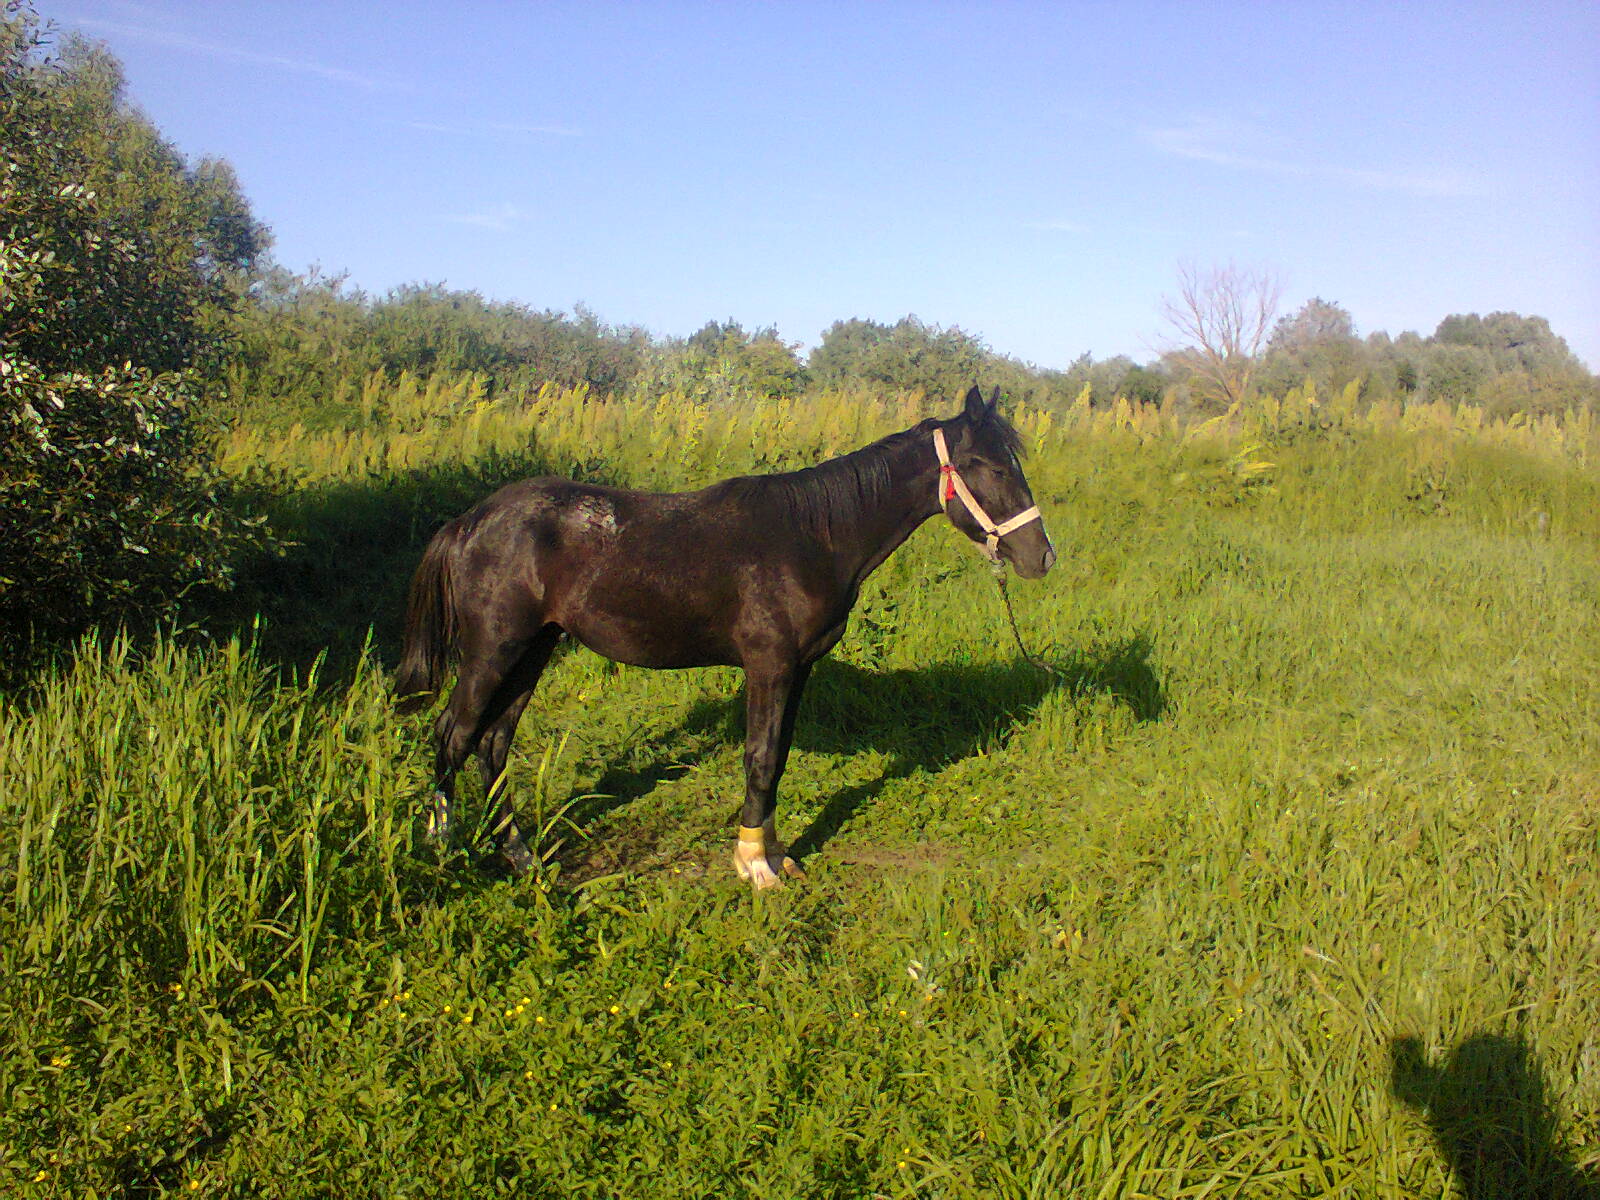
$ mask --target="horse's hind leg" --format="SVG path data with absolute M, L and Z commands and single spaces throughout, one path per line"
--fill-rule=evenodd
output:
M 501 642 L 488 652 L 463 652 L 456 685 L 435 726 L 435 790 L 428 818 L 428 836 L 437 842 L 449 844 L 453 833 L 452 807 L 455 776 L 490 727 L 503 716 L 509 704 L 527 688 L 505 686 L 517 674 L 525 656 L 547 637 L 543 628 L 531 637 Z M 555 631 L 537 664 L 541 670 L 560 631 Z
M 535 859 L 525 843 L 502 778 L 517 725 L 562 634 L 559 628 L 552 625 L 542 629 L 493 696 L 477 746 L 478 763 L 486 792 L 495 797 L 496 803 L 491 825 L 491 836 L 506 865 L 518 876 L 526 874 L 535 864 Z
M 426 831 L 427 838 L 441 848 L 448 847 L 454 838 L 454 824 L 452 810 L 454 795 L 454 778 L 460 762 L 452 763 L 446 751 L 455 724 L 450 705 L 435 720 L 433 738 L 435 747 L 434 790 L 428 807 Z

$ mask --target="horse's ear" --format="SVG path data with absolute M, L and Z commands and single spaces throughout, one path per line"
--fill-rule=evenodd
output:
M 980 388 L 975 384 L 970 389 L 965 398 L 964 416 L 974 425 L 982 423 L 990 411 L 986 405 Z
M 1001 392 L 998 384 L 996 384 L 993 391 L 991 398 L 988 404 L 988 414 L 991 418 L 997 413 Z

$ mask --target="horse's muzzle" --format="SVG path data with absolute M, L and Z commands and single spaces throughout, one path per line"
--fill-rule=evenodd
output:
M 1019 577 L 1026 579 L 1041 579 L 1055 564 L 1057 557 L 1054 547 L 1047 543 L 1042 555 L 1036 559 L 1031 556 L 1011 557 L 1011 565 Z

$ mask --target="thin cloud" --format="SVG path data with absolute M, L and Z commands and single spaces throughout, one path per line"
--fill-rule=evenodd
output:
M 409 121 L 406 125 L 416 130 L 453 136 L 480 138 L 498 140 L 543 137 L 574 138 L 583 136 L 580 130 L 566 126 L 551 124 L 525 124 L 493 122 L 463 124 L 427 121 Z
M 1365 190 L 1397 191 L 1420 196 L 1463 197 L 1482 193 L 1479 183 L 1459 171 L 1402 171 L 1352 167 L 1335 164 L 1298 162 L 1272 153 L 1268 138 L 1258 130 L 1242 123 L 1210 117 L 1199 117 L 1177 126 L 1143 130 L 1140 135 L 1145 142 L 1164 154 L 1244 171 L 1298 178 L 1326 180 Z
M 510 203 L 502 203 L 484 210 L 466 214 L 450 215 L 444 218 L 447 222 L 466 225 L 498 232 L 507 232 L 515 226 L 531 219 L 532 215 Z
M 85 30 L 137 40 L 234 62 L 244 62 L 297 74 L 308 75 L 332 82 L 354 86 L 367 90 L 394 89 L 395 85 L 358 72 L 331 66 L 316 61 L 264 53 L 142 26 L 82 17 L 72 20 L 76 26 Z
M 143 20 L 159 20 L 162 14 L 154 6 L 129 0 L 102 0 L 105 7 L 119 11 L 128 16 Z

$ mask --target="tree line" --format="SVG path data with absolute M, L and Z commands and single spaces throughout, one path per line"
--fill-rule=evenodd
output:
M 1272 273 L 1229 265 L 1206 268 L 1181 265 L 1177 293 L 1162 300 L 1161 314 L 1177 345 L 1159 359 L 1164 402 L 1215 410 L 1243 399 L 1252 389 L 1275 397 L 1305 386 L 1324 396 L 1355 388 L 1357 404 L 1379 401 L 1471 403 L 1495 417 L 1557 412 L 1600 404 L 1600 383 L 1542 317 L 1504 312 L 1447 315 L 1428 338 L 1409 331 L 1393 337 L 1382 330 L 1361 338 L 1350 313 L 1341 305 L 1315 296 L 1290 315 L 1277 317 L 1280 287 Z
M 1202 414 L 1217 413 L 1251 390 L 1276 395 L 1309 385 L 1324 397 L 1356 385 L 1358 403 L 1444 401 L 1481 405 L 1492 416 L 1554 412 L 1600 404 L 1600 384 L 1543 317 L 1507 312 L 1449 315 L 1429 334 L 1359 334 L 1349 310 L 1317 296 L 1289 314 L 1268 321 L 1255 349 L 1209 354 L 1199 333 L 1148 362 L 1083 354 L 1065 368 L 1045 368 L 996 352 L 977 335 L 908 315 L 892 323 L 860 318 L 835 321 L 806 355 L 771 326 L 747 329 L 735 319 L 712 320 L 686 338 L 656 336 L 637 326 L 611 326 L 581 306 L 570 314 L 487 300 L 475 292 L 414 283 L 373 298 L 316 274 L 296 277 L 275 267 L 239 316 L 237 349 L 226 370 L 226 394 L 247 401 L 256 420 L 287 414 L 316 425 L 357 420 L 361 387 L 373 376 L 481 373 L 491 388 L 546 383 L 587 386 L 602 394 L 656 396 L 671 390 L 718 403 L 853 387 L 950 396 L 977 379 L 1001 387 L 1008 398 L 1046 407 L 1066 407 L 1085 397 L 1096 407 L 1116 400 L 1173 405 Z
M 188 591 L 226 586 L 237 562 L 266 536 L 209 453 L 217 421 L 330 426 L 359 423 L 372 382 L 473 373 L 487 390 L 551 383 L 622 397 L 680 393 L 715 404 L 849 387 L 954 396 L 976 380 L 1040 407 L 1127 400 L 1214 413 L 1253 388 L 1277 394 L 1310 384 L 1323 395 L 1355 386 L 1362 401 L 1443 399 L 1481 404 L 1496 415 L 1600 405 L 1600 384 L 1541 317 L 1507 313 L 1448 315 L 1431 334 L 1359 335 L 1348 310 L 1319 298 L 1280 318 L 1271 281 L 1231 270 L 1184 270 L 1179 295 L 1164 307 L 1176 345 L 1147 363 L 1084 354 L 1063 368 L 1041 367 L 995 351 L 977 334 L 907 316 L 891 323 L 854 317 L 833 323 L 808 353 L 773 329 L 714 319 L 687 337 L 661 337 L 637 326 L 610 325 L 588 310 L 540 309 L 422 282 L 373 296 L 320 269 L 298 275 L 271 261 L 271 240 L 224 160 L 187 160 L 126 98 L 121 66 L 103 47 L 71 37 L 57 44 L 29 7 L 12 3 L 0 15 L 0 582 L 0 642 L 9 648 L 68 635 L 105 619 L 130 620 L 162 612 Z

